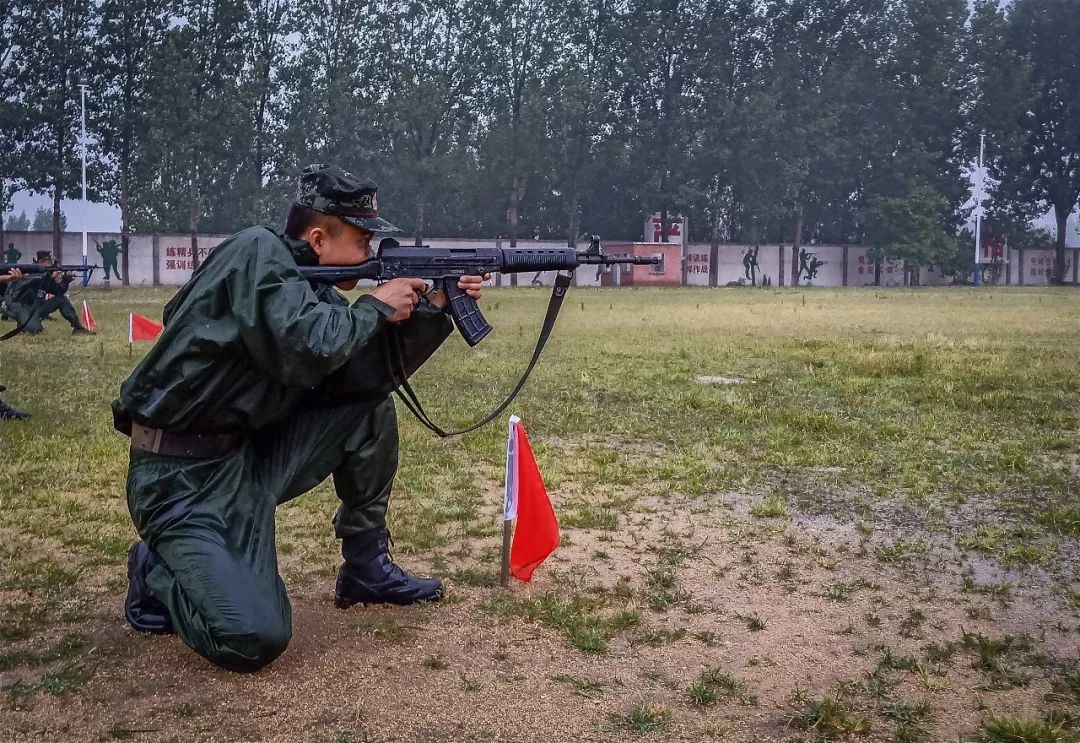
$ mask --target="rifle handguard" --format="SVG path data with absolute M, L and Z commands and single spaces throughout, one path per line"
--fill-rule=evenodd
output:
M 449 277 L 442 280 L 442 288 L 448 297 L 450 313 L 456 326 L 463 338 L 470 347 L 477 345 L 494 329 L 485 319 L 477 302 L 458 286 L 457 277 Z

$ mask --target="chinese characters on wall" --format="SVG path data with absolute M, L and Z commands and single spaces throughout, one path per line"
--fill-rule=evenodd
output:
M 701 253 L 688 253 L 686 256 L 686 268 L 687 274 L 709 274 L 709 255 Z
M 195 264 L 190 246 L 166 246 L 164 249 L 164 268 L 169 271 L 180 270 L 193 271 L 195 268 Z M 212 248 L 208 248 L 198 247 L 198 254 L 199 264 L 203 262 Z

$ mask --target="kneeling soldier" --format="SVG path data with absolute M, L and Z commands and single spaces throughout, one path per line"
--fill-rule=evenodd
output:
M 386 509 L 397 466 L 398 432 L 391 392 L 395 384 L 387 352 L 391 341 L 407 374 L 419 367 L 452 332 L 444 296 L 418 279 L 389 280 L 350 305 L 332 286 L 319 291 L 299 274 L 298 265 L 354 265 L 369 258 L 373 233 L 398 231 L 378 216 L 375 186 L 331 165 L 305 168 L 283 237 L 259 226 L 244 230 L 218 246 L 165 308 L 163 335 L 126 381 L 114 406 L 115 427 L 131 436 L 127 504 L 141 539 L 128 553 L 129 592 L 125 612 L 130 625 L 141 632 L 176 633 L 197 652 L 218 665 L 240 671 L 255 671 L 281 655 L 291 638 L 291 607 L 277 568 L 274 507 L 310 490 L 331 474 L 341 503 L 333 522 L 345 559 L 337 580 L 336 603 L 342 609 L 358 602 L 407 604 L 440 599 L 442 582 L 409 576 L 389 557 Z M 483 277 L 463 277 L 458 285 L 474 298 L 480 297 Z
M 94 333 L 83 326 L 77 312 L 66 295 L 68 289 L 74 278 L 73 274 L 56 271 L 50 273 L 27 276 L 12 285 L 8 292 L 6 300 L 6 315 L 17 323 L 22 332 L 33 334 L 43 332 L 42 320 L 59 309 L 60 315 L 71 324 L 73 335 L 90 335 Z M 52 254 L 47 251 L 39 251 L 35 262 L 39 265 L 48 267 L 53 264 Z

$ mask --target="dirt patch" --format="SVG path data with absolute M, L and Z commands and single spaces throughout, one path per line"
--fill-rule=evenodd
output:
M 609 741 L 627 735 L 622 717 L 641 705 L 658 706 L 671 714 L 660 737 L 665 740 L 785 740 L 800 734 L 790 726 L 795 694 L 814 700 L 840 693 L 853 711 L 873 721 L 869 740 L 887 740 L 895 726 L 882 712 L 902 700 L 929 700 L 927 727 L 935 739 L 954 739 L 977 728 L 987 708 L 1035 717 L 1044 713 L 1062 664 L 1075 658 L 1076 619 L 1051 592 L 1020 586 L 1005 600 L 961 588 L 965 564 L 934 549 L 896 564 L 880 560 L 873 548 L 890 541 L 841 521 L 810 517 L 759 520 L 748 515 L 748 497 L 728 493 L 704 499 L 641 497 L 615 530 L 576 529 L 531 585 L 514 585 L 509 598 L 523 603 L 550 594 L 595 596 L 614 612 L 632 608 L 639 618 L 610 637 L 607 654 L 580 653 L 558 627 L 488 610 L 503 589 L 452 581 L 450 601 L 431 607 L 334 609 L 332 575 L 321 574 L 293 587 L 294 638 L 287 652 L 268 669 L 248 676 L 219 670 L 189 651 L 177 638 L 134 635 L 119 617 L 121 595 L 100 595 L 78 628 L 89 638 L 88 648 L 70 659 L 90 675 L 81 688 L 65 693 L 15 694 L 14 684 L 39 681 L 61 662 L 17 666 L 0 674 L 3 696 L 0 725 L 20 741 L 125 739 L 163 741 Z M 448 547 L 435 556 L 403 555 L 403 565 L 423 572 L 426 557 L 455 570 L 497 573 L 497 538 Z M 1021 638 L 1003 659 L 1013 677 L 998 677 L 980 664 L 977 652 L 964 646 L 964 638 Z M 704 705 L 694 701 L 691 687 L 711 669 L 726 675 L 739 691 Z M 123 566 L 99 567 L 93 585 L 115 584 L 123 579 Z

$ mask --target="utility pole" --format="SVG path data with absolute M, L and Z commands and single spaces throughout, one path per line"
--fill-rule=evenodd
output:
M 80 79 L 78 84 L 81 94 L 81 129 L 82 191 L 82 260 L 84 268 L 82 279 L 82 286 L 87 286 L 89 279 L 89 274 L 85 269 L 88 264 L 87 225 L 87 185 L 86 172 L 87 150 L 86 117 L 86 96 L 88 84 L 84 74 Z
M 982 204 L 984 179 L 983 168 L 983 162 L 985 138 L 985 134 L 981 132 L 977 172 L 975 219 L 975 244 L 973 286 L 979 287 L 979 276 L 981 252 L 981 221 L 983 210 Z

